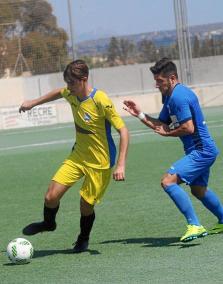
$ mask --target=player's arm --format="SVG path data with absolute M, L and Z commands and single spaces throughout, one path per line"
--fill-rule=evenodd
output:
M 36 99 L 24 101 L 20 107 L 19 110 L 20 113 L 29 110 L 38 105 L 39 105 L 56 100 L 63 97 L 62 96 L 61 93 L 62 89 L 60 88 L 61 89 L 56 89 L 48 93 L 47 94 Z
M 192 120 L 192 119 L 189 120 L 181 124 L 176 128 L 172 129 L 169 128 L 171 127 L 165 127 L 161 125 L 162 126 L 157 126 L 154 131 L 159 134 L 163 136 L 177 137 L 182 136 L 189 135 L 194 133 L 194 124 Z
M 129 134 L 128 130 L 126 126 L 123 127 L 117 130 L 120 136 L 119 146 L 119 150 L 118 157 L 115 169 L 113 173 L 113 178 L 117 181 L 121 181 L 125 180 L 125 166 L 127 155 L 129 140 Z
M 158 119 L 152 117 L 147 114 L 143 113 L 138 105 L 134 102 L 130 100 L 126 100 L 123 102 L 125 106 L 123 109 L 130 113 L 133 116 L 140 118 L 141 121 L 147 126 L 153 129 L 154 130 L 159 126 L 167 127 L 167 125 L 162 122 Z
M 128 130 L 120 116 L 117 112 L 113 103 L 105 94 L 101 98 L 100 104 L 104 113 L 105 117 L 118 132 L 120 137 L 119 143 L 118 156 L 118 157 L 115 168 L 113 172 L 113 179 L 117 181 L 123 181 L 125 178 L 125 166 L 128 148 L 129 140 L 129 134 Z

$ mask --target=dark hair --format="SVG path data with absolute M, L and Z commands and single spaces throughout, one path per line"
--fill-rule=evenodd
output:
M 75 79 L 82 80 L 86 78 L 88 78 L 89 73 L 89 69 L 85 61 L 83 60 L 78 59 L 68 64 L 65 69 L 63 74 L 65 82 L 70 83 L 72 83 Z
M 176 65 L 169 59 L 165 57 L 163 58 L 157 62 L 156 63 L 154 66 L 150 67 L 151 72 L 155 75 L 160 74 L 165 75 L 163 76 L 175 75 L 177 79 L 178 78 L 177 69 Z

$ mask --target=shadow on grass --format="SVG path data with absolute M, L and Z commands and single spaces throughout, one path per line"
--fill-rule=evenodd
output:
M 10 263 L 4 263 L 3 266 L 11 266 L 9 267 L 13 266 L 17 267 L 18 265 L 18 264 L 17 264 L 9 262 Z M 20 266 L 27 265 L 30 263 L 25 263 L 23 264 L 19 264 L 19 265 Z
M 200 245 L 200 243 L 180 243 L 179 241 L 179 237 L 171 237 L 167 238 L 134 238 L 115 240 L 110 240 L 102 242 L 100 244 L 119 243 L 126 245 L 129 244 L 142 244 L 142 247 L 162 247 L 173 246 L 177 246 L 180 248 L 185 248 L 194 247 Z
M 68 249 L 64 250 L 35 250 L 34 254 L 34 258 L 42 257 L 58 254 L 67 254 L 80 255 L 88 253 L 88 254 L 92 255 L 96 255 L 100 254 L 100 252 L 96 250 L 93 250 L 89 249 L 86 251 L 82 253 L 77 254 L 73 252 L 73 249 Z
M 75 256 L 85 254 L 87 253 L 91 255 L 97 255 L 102 254 L 99 251 L 95 250 L 88 249 L 88 250 L 82 253 L 73 253 L 73 250 L 71 249 L 68 249 L 64 250 L 35 250 L 34 253 L 34 258 L 44 257 L 53 255 L 58 254 L 73 254 Z M 15 266 L 16 264 L 10 262 L 8 263 L 4 263 L 3 266 Z M 6 251 L 1 251 L 4 252 Z

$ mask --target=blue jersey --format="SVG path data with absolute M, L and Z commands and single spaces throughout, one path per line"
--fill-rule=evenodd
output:
M 171 96 L 167 96 L 165 99 L 164 104 L 159 116 L 159 120 L 167 124 L 172 128 L 176 128 L 187 121 L 192 120 L 195 128 L 194 133 L 188 135 L 180 136 L 180 138 L 183 143 L 186 154 L 190 153 L 193 150 L 202 150 L 217 153 L 218 151 L 214 142 L 208 130 L 198 99 L 194 92 L 192 90 L 181 84 L 177 84 L 173 90 Z

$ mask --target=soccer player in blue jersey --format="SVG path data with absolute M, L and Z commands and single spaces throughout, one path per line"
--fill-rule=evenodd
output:
M 81 215 L 80 220 L 80 231 L 73 250 L 76 254 L 87 250 L 88 246 L 89 238 L 95 218 L 94 205 L 100 201 L 109 183 L 112 172 L 113 170 L 113 179 L 117 181 L 123 181 L 125 178 L 125 164 L 127 153 L 129 136 L 128 131 L 123 121 L 120 116 L 116 111 L 112 102 L 105 92 L 91 87 L 88 83 L 89 68 L 83 60 L 76 60 L 68 64 L 64 72 L 64 79 L 68 87 L 54 90 L 39 98 L 32 100 L 25 101 L 20 107 L 19 111 L 24 112 L 38 105 L 56 100 L 61 98 L 65 98 L 71 106 L 76 132 L 76 141 L 70 155 L 66 158 L 61 166 L 53 177 L 45 196 L 43 215 L 45 219 L 41 222 L 31 223 L 22 230 L 25 235 L 32 235 L 46 231 L 53 231 L 57 228 L 55 219 L 59 208 L 60 200 L 69 188 L 82 178 L 84 178 L 80 191 L 80 211 Z M 115 167 L 116 149 L 111 133 L 111 125 L 115 128 L 120 135 L 118 159 Z
M 137 105 L 132 100 L 124 101 L 125 109 L 132 115 L 139 118 L 145 125 L 153 129 L 156 133 L 166 137 L 179 137 L 183 144 L 185 153 L 184 157 L 172 164 L 162 178 L 161 183 L 162 187 L 176 205 L 187 221 L 187 230 L 180 240 L 183 242 L 187 242 L 197 238 L 207 236 L 207 230 L 201 225 L 188 194 L 183 189 L 179 184 L 184 183 L 189 185 L 193 195 L 202 202 L 204 206 L 214 214 L 218 218 L 218 222 L 208 233 L 219 233 L 223 232 L 223 207 L 218 197 L 208 186 L 208 182 L 210 170 L 219 152 L 209 132 L 197 97 L 193 91 L 179 82 L 176 65 L 167 58 L 163 58 L 152 67 L 150 69 L 153 74 L 156 86 L 160 91 L 164 99 L 164 103 L 158 119 L 153 118 L 147 114 L 143 113 Z

